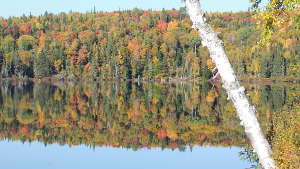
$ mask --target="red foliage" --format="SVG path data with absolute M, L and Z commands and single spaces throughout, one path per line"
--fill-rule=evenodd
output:
M 28 136 L 29 134 L 30 136 L 30 127 L 27 125 L 25 125 L 21 127 L 21 131 L 23 134 Z
M 206 135 L 202 135 L 198 137 L 200 138 L 199 139 L 202 141 L 206 139 L 208 137 Z
M 95 31 L 96 35 L 102 34 L 101 33 L 102 31 L 101 30 L 97 30 Z
M 168 26 L 168 23 L 161 21 L 163 22 L 161 22 L 155 26 L 158 28 L 162 31 L 163 31 L 167 30 Z
M 223 16 L 223 20 L 229 22 L 233 20 L 233 17 L 231 16 Z
M 2 132 L 4 133 L 0 133 L 0 138 L 3 139 L 1 138 L 6 138 L 8 136 L 8 132 Z
M 16 127 L 12 127 L 11 129 L 10 127 L 10 132 L 14 135 L 16 135 L 18 133 L 18 129 Z
M 52 36 L 54 36 L 56 40 L 60 40 L 71 43 L 73 40 L 77 38 L 77 37 L 76 33 L 72 32 L 61 32 L 57 35 L 58 34 L 54 32 L 53 31 Z
M 64 121 L 60 120 L 55 120 L 54 122 L 56 126 L 61 127 L 65 126 L 64 125 Z
M 145 17 L 148 16 L 149 13 L 146 11 L 141 15 L 141 17 Z
M 162 129 L 158 131 L 157 130 L 156 135 L 159 137 L 157 138 L 163 139 L 167 137 L 167 132 L 164 130 Z
M 223 138 L 220 142 L 222 143 L 220 144 L 226 145 L 230 145 L 232 141 L 232 140 L 228 138 L 224 139 Z
M 172 149 L 174 149 L 178 147 L 178 143 L 176 142 L 172 142 L 169 144 Z
M 56 127 L 55 124 L 52 123 L 50 126 L 51 129 L 52 127 L 52 129 Z
M 132 18 L 136 18 L 139 17 L 135 14 L 131 14 L 130 17 Z
M 31 24 L 29 23 L 26 24 L 21 26 L 20 28 L 20 32 L 23 34 L 29 34 L 32 28 Z
M 86 64 L 88 51 L 88 47 L 85 45 L 83 45 L 79 51 L 79 55 L 76 59 L 76 64 Z
M 8 32 L 11 36 L 16 37 L 19 33 L 19 26 L 15 24 L 14 24 L 8 28 Z
M 2 27 L 6 28 L 8 25 L 8 24 L 7 20 L 3 19 L 2 21 L 1 19 L 1 23 Z
M 255 18 L 251 17 L 248 17 L 244 19 L 243 22 L 248 23 L 254 24 L 258 22 L 257 21 Z
M 102 128 L 101 125 L 100 125 L 96 123 L 95 125 L 95 129 L 98 130 Z
M 180 12 L 176 10 L 170 12 L 170 16 L 173 18 L 178 19 L 180 15 Z

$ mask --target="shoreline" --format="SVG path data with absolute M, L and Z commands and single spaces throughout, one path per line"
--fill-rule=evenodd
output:
M 204 80 L 202 79 L 180 78 L 161 78 L 151 79 L 141 78 L 127 79 L 107 78 L 106 79 L 98 78 L 94 79 L 90 78 L 59 78 L 53 77 L 33 78 L 24 78 L 11 77 L 7 78 L 0 78 L 0 82 L 14 82 L 18 81 L 29 82 L 39 83 L 48 82 L 53 83 L 60 82 L 67 83 L 72 82 L 70 83 L 89 82 L 110 81 L 116 81 L 140 83 L 151 82 L 164 82 L 177 83 L 194 82 L 200 82 Z M 300 84 L 300 79 L 288 77 L 284 78 L 279 77 L 277 78 L 241 78 L 238 80 L 242 83 L 268 84 L 279 83 L 281 83 Z M 208 78 L 206 81 L 211 83 L 211 82 Z M 220 81 L 216 81 L 217 84 Z

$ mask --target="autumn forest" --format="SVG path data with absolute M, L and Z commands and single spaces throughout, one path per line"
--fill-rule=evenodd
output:
M 47 12 L 39 17 L 32 16 L 12 17 L 5 19 L 0 17 L 0 77 L 5 78 L 13 77 L 22 78 L 40 78 L 44 77 L 69 78 L 86 78 L 93 79 L 97 78 L 108 79 L 165 79 L 169 78 L 186 79 L 208 79 L 212 74 L 213 64 L 209 57 L 207 49 L 201 47 L 201 41 L 196 31 L 191 28 L 191 22 L 183 7 L 179 10 L 147 11 L 136 9 L 126 11 L 106 12 L 100 12 L 92 11 L 86 14 L 76 13 L 62 13 L 55 15 Z M 207 14 L 209 22 L 219 34 L 220 38 L 224 41 L 224 45 L 234 68 L 240 78 L 247 78 L 300 77 L 300 47 L 299 43 L 300 31 L 300 22 L 293 23 L 288 22 L 281 32 L 274 35 L 272 46 L 265 48 L 255 48 L 260 34 L 256 26 L 257 18 L 253 17 L 251 12 L 228 13 L 213 13 Z M 293 12 L 294 21 L 300 21 L 299 13 Z

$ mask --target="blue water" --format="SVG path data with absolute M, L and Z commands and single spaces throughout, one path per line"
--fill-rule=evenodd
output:
M 192 151 L 188 150 L 185 152 L 179 152 L 178 150 L 144 149 L 136 151 L 126 149 L 106 147 L 96 147 L 95 149 L 84 146 L 76 146 L 72 147 L 55 144 L 45 146 L 44 144 L 38 142 L 26 143 L 7 141 L 0 141 L 0 157 L 1 161 L 0 166 L 1 169 L 242 169 L 251 167 L 249 163 L 240 159 L 239 154 L 242 149 L 235 147 L 228 148 L 216 147 L 194 147 Z

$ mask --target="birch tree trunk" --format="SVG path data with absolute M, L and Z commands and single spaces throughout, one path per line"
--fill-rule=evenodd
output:
M 265 137 L 258 121 L 256 117 L 256 111 L 255 107 L 251 105 L 245 93 L 245 89 L 240 84 L 236 76 L 227 56 L 222 42 L 212 28 L 207 22 L 201 7 L 199 0 L 185 0 L 186 5 L 188 12 L 193 23 L 193 28 L 198 31 L 202 40 L 202 44 L 207 47 L 210 53 L 210 56 L 217 68 L 221 77 L 223 86 L 227 92 L 228 98 L 233 102 L 242 125 L 244 126 L 246 134 L 259 158 L 260 162 L 265 169 L 276 169 L 275 163 L 271 156 L 272 152 L 270 146 Z

